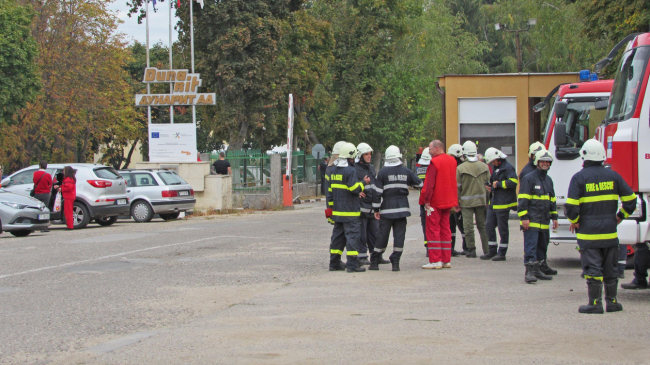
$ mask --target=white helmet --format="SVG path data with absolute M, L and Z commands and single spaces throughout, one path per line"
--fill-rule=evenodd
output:
M 357 147 L 358 153 L 360 158 L 363 154 L 373 152 L 373 150 L 369 144 L 365 143 L 360 143 Z
M 430 163 L 431 157 L 428 146 L 427 148 L 424 149 L 418 162 L 418 164 L 423 165 L 429 165 Z
M 386 160 L 391 159 L 400 158 L 403 156 L 402 155 L 399 148 L 397 146 L 391 145 L 386 150 L 385 154 L 385 158 Z
M 462 157 L 463 153 L 463 149 L 461 145 L 457 144 L 454 144 L 450 146 L 447 153 L 452 156 L 459 158 Z
M 537 152 L 541 151 L 546 150 L 545 146 L 540 142 L 534 142 L 534 143 L 530 145 L 528 153 L 529 157 L 532 155 L 536 155 L 534 156 L 536 157 Z
M 583 160 L 588 161 L 604 161 L 606 158 L 606 151 L 602 143 L 595 139 L 588 139 L 583 145 L 580 151 L 580 154 Z
M 497 159 L 504 159 L 508 156 L 499 150 L 495 148 L 494 148 L 486 150 L 486 151 L 485 157 L 486 161 L 488 164 Z
M 471 141 L 467 141 L 462 145 L 463 154 L 467 156 L 474 156 L 478 153 L 477 151 L 477 147 L 475 143 Z
M 339 154 L 340 150 L 340 148 L 347 142 L 343 141 L 338 141 L 334 146 L 332 150 L 332 154 L 335 155 Z
M 355 158 L 357 154 L 357 149 L 355 145 L 354 147 L 354 144 L 348 142 L 341 146 L 339 152 L 339 158 L 349 159 L 353 159 Z
M 545 149 L 536 152 L 534 160 L 534 165 L 536 165 L 537 166 L 539 161 L 546 161 L 553 162 L 553 159 L 550 153 Z

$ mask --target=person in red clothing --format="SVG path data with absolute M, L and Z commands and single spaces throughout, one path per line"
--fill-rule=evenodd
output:
M 445 153 L 445 146 L 440 140 L 433 140 L 428 147 L 432 157 L 427 171 L 424 185 L 420 198 L 420 204 L 425 206 L 426 217 L 426 231 L 429 263 L 421 267 L 425 269 L 434 269 L 451 268 L 451 232 L 449 222 L 450 208 L 458 206 L 458 197 L 456 175 L 457 162 L 453 157 Z
M 49 203 L 50 199 L 52 184 L 52 176 L 45 171 L 47 167 L 47 161 L 40 161 L 39 166 L 39 170 L 36 171 L 33 176 L 33 184 L 34 198 L 44 203 L 46 207 L 49 207 Z M 49 232 L 48 228 L 41 230 L 41 232 Z
M 76 170 L 69 166 L 64 166 L 64 178 L 61 187 L 62 196 L 64 203 L 64 213 L 66 224 L 68 229 L 73 229 L 74 223 L 73 208 L 76 197 Z

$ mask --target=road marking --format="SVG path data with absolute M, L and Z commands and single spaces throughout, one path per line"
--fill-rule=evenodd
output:
M 223 236 L 207 237 L 190 241 L 151 247 L 125 252 L 105 256 L 89 259 L 66 263 L 59 265 L 50 266 L 38 268 L 16 273 L 0 275 L 0 279 L 32 273 L 65 267 L 89 262 L 127 255 L 140 252 L 189 244 L 215 239 L 224 238 L 235 238 L 258 239 L 265 238 L 263 237 L 237 236 L 230 235 Z

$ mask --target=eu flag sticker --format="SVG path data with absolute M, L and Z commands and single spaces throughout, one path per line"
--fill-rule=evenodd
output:
M 152 138 L 159 138 L 159 132 L 152 132 Z

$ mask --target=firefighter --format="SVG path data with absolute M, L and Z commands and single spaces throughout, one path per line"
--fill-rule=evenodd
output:
M 537 167 L 534 162 L 535 158 L 537 152 L 544 150 L 546 150 L 545 146 L 539 142 L 535 142 L 530 145 L 528 153 L 529 159 L 529 163 L 524 166 L 519 175 L 519 181 L 522 181 L 523 177 L 529 173 L 537 170 Z
M 622 311 L 622 305 L 617 302 L 617 263 L 619 244 L 617 233 L 617 225 L 636 210 L 636 196 L 620 175 L 614 171 L 603 166 L 606 155 L 605 147 L 598 140 L 590 139 L 584 143 L 579 153 L 584 161 L 583 169 L 574 175 L 571 180 L 566 205 L 566 215 L 571 223 L 570 228 L 571 232 L 575 231 L 580 249 L 583 272 L 587 282 L 589 303 L 579 307 L 579 313 L 604 313 L 602 302 L 603 283 L 605 288 L 606 312 Z M 623 206 L 618 209 L 619 196 Z
M 540 262 L 545 260 L 550 236 L 549 225 L 552 219 L 553 230 L 558 228 L 558 217 L 556 205 L 556 197 L 552 180 L 547 174 L 553 160 L 549 152 L 541 148 L 535 155 L 533 162 L 537 168 L 528 174 L 520 181 L 520 188 L 518 198 L 518 212 L 521 228 L 524 234 L 524 247 L 525 283 L 533 283 L 539 280 L 551 280 L 552 276 L 547 275 L 540 270 Z
M 414 172 L 402 165 L 402 154 L 397 146 L 389 146 L 386 151 L 384 168 L 379 171 L 376 181 L 376 190 L 381 200 L 380 208 L 375 210 L 375 217 L 380 220 L 380 233 L 374 250 L 371 256 L 370 270 L 378 270 L 379 259 L 387 247 L 390 231 L 393 230 L 394 245 L 393 252 L 389 258 L 392 265 L 392 271 L 400 271 L 399 263 L 403 250 L 406 231 L 407 217 L 411 215 L 408 198 L 409 186 L 422 187 L 421 181 Z
M 361 199 L 360 216 L 361 247 L 359 253 L 359 265 L 369 265 L 368 254 L 374 251 L 375 244 L 379 231 L 379 222 L 374 215 L 374 209 L 380 207 L 380 200 L 375 188 L 376 174 L 374 166 L 371 164 L 373 148 L 366 143 L 360 143 L 357 147 L 358 155 L 354 167 L 357 173 L 357 177 L 361 182 L 366 176 L 370 178 L 370 182 L 364 186 L 364 190 L 360 195 Z M 386 264 L 390 262 L 380 257 L 380 264 Z
M 331 217 L 333 202 L 331 199 L 328 199 L 329 192 L 328 188 L 329 182 L 329 176 L 331 171 L 334 167 L 334 163 L 335 163 L 339 156 L 340 148 L 347 142 L 343 141 L 338 141 L 333 147 L 332 151 L 332 155 L 328 163 L 328 167 L 326 169 L 324 182 L 326 195 L 326 209 L 325 211 L 328 222 L 333 225 L 335 222 Z
M 650 265 L 650 250 L 646 242 L 636 243 L 634 255 L 634 279 L 629 283 L 621 284 L 621 288 L 630 290 L 641 289 L 648 289 L 648 269 Z
M 418 166 L 416 168 L 416 173 L 418 177 L 422 182 L 424 184 L 426 176 L 426 172 L 431 160 L 431 156 L 429 151 L 429 147 L 424 149 L 418 162 Z M 420 211 L 421 225 L 423 230 L 425 253 L 428 258 L 427 240 L 426 237 L 426 213 L 424 207 L 424 205 L 420 205 Z
M 486 228 L 488 233 L 489 245 L 489 252 L 479 257 L 483 260 L 505 261 L 509 240 L 509 229 L 508 222 L 510 210 L 516 210 L 517 204 L 517 198 L 516 191 L 518 183 L 517 174 L 515 169 L 506 159 L 506 155 L 498 149 L 493 148 L 486 151 L 485 159 L 488 164 L 493 166 L 493 171 L 490 180 L 490 184 L 486 187 L 491 193 L 491 197 L 487 213 L 487 217 Z M 499 231 L 500 241 L 497 251 L 496 230 L 497 226 Z
M 347 249 L 347 273 L 364 272 L 365 268 L 359 267 L 357 258 L 360 247 L 360 195 L 364 190 L 364 184 L 370 184 L 370 178 L 366 175 L 362 181 L 358 181 L 356 171 L 353 166 L 355 157 L 357 153 L 356 147 L 350 143 L 346 143 L 339 149 L 339 156 L 329 174 L 328 197 L 328 204 L 332 202 L 332 213 L 331 217 L 334 222 L 330 250 L 330 271 L 344 270 L 341 261 L 343 249 Z
M 452 209 L 449 219 L 449 224 L 451 232 L 452 248 L 451 256 L 456 257 L 462 255 L 466 255 L 467 251 L 466 239 L 464 230 L 462 213 L 460 211 L 455 211 Z M 449 147 L 448 152 L 449 155 L 455 158 L 457 165 L 458 166 L 464 162 L 463 155 L 463 147 L 459 144 L 454 144 Z M 461 233 L 462 239 L 462 252 L 457 251 L 455 250 L 456 236 L 456 226 Z

